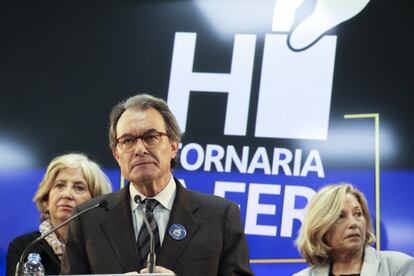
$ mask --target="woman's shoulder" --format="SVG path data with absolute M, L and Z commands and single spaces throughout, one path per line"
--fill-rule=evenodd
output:
M 295 276 L 304 276 L 311 275 L 311 268 L 309 267 L 307 268 L 306 268 L 292 275 Z
M 311 266 L 304 269 L 292 275 L 295 276 L 328 276 L 329 272 L 329 266 L 327 265 L 323 265 L 319 266 Z
M 400 262 L 409 261 L 414 261 L 414 258 L 402 252 L 396 251 L 391 251 L 383 250 L 379 251 L 374 248 L 369 246 L 365 249 L 365 253 L 366 257 L 370 260 L 376 258 L 380 261 L 402 261 Z
M 36 238 L 40 236 L 40 232 L 36 231 L 33 232 L 24 234 L 17 237 L 13 240 L 10 243 L 10 245 L 14 244 L 16 245 L 23 244 L 27 244 L 31 242 L 36 239 Z
M 393 266 L 397 269 L 401 267 L 409 267 L 409 268 L 414 270 L 414 258 L 404 253 L 396 251 L 380 251 L 379 254 L 381 262 L 387 262 L 389 266 Z
M 414 259 L 414 258 L 402 252 L 396 251 L 380 251 L 379 255 L 386 258 L 390 258 L 407 259 Z
M 34 240 L 39 236 L 40 236 L 40 232 L 31 232 L 33 233 L 28 233 L 17 237 L 12 241 L 10 243 L 8 247 L 7 255 L 8 265 L 8 269 L 15 266 L 25 248 Z
M 367 261 L 372 262 L 378 262 L 380 266 L 380 270 L 390 271 L 394 273 L 403 273 L 410 272 L 414 271 L 414 258 L 404 253 L 396 251 L 376 251 L 373 247 L 368 247 L 365 252 Z

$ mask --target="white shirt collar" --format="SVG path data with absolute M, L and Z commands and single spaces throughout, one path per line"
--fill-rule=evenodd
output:
M 166 187 L 159 193 L 155 196 L 153 198 L 157 200 L 163 207 L 170 211 L 171 211 L 173 203 L 175 198 L 176 190 L 176 184 L 172 175 L 170 173 L 170 178 L 168 183 Z M 141 196 L 142 200 L 145 200 L 147 197 L 137 190 L 133 184 L 131 183 L 129 186 L 129 190 L 131 201 L 131 210 L 135 210 L 138 206 L 138 204 L 134 201 L 134 197 L 137 195 Z

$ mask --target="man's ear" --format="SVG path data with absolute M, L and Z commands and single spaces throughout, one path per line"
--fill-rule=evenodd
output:
M 172 141 L 171 144 L 172 151 L 172 155 L 171 159 L 174 159 L 177 155 L 179 144 L 178 142 L 174 141 Z
M 114 157 L 118 162 L 119 160 L 119 153 L 118 155 L 117 148 L 115 147 L 113 148 L 112 149 L 112 153 Z

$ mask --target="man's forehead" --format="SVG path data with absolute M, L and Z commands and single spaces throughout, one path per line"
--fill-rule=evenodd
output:
M 154 129 L 160 131 L 164 131 L 164 121 L 162 115 L 158 111 L 153 108 L 150 108 L 145 110 L 127 109 L 121 116 L 118 121 L 116 129 L 119 136 L 124 132 L 145 132 L 151 129 Z

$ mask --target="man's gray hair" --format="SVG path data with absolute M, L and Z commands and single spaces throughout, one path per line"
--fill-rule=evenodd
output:
M 138 94 L 127 99 L 117 104 L 112 110 L 110 114 L 109 123 L 109 144 L 112 151 L 117 145 L 117 136 L 116 129 L 118 121 L 121 116 L 127 109 L 131 109 L 139 111 L 146 110 L 150 108 L 153 108 L 159 112 L 163 118 L 166 130 L 170 140 L 178 143 L 180 142 L 181 134 L 180 129 L 175 117 L 170 110 L 167 103 L 163 99 L 159 98 L 146 94 Z M 176 164 L 176 160 L 173 159 L 171 163 L 172 169 Z

